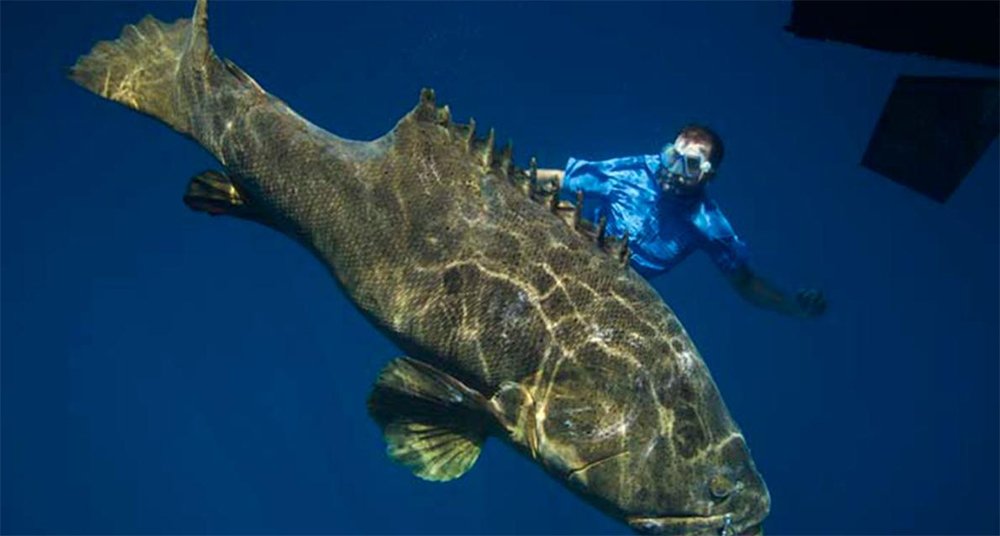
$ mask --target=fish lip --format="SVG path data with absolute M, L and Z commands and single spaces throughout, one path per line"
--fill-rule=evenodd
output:
M 704 516 L 695 514 L 689 515 L 661 516 L 631 516 L 626 518 L 627 523 L 635 530 L 645 533 L 666 534 L 686 534 L 707 531 L 720 531 L 727 523 L 727 518 L 732 519 L 732 513 Z M 758 534 L 762 519 L 746 519 L 738 521 L 733 521 L 730 528 L 737 534 Z
M 714 529 L 721 529 L 725 524 L 725 520 L 728 514 L 706 516 L 696 515 L 656 516 L 633 516 L 627 518 L 628 524 L 635 529 L 647 532 L 665 534 L 684 534 L 695 531 Z

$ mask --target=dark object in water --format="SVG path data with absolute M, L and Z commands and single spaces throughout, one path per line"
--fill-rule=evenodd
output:
M 998 84 L 996 80 L 967 78 L 901 76 L 897 80 L 862 159 L 863 166 L 940 202 L 948 199 L 998 134 Z
M 936 77 L 901 76 L 897 81 L 862 160 L 864 166 L 937 201 L 946 201 L 997 135 L 997 80 Z M 784 28 L 799 37 L 839 41 L 884 51 L 923 54 L 935 57 L 995 66 L 1000 64 L 997 44 L 1000 33 L 1000 2 L 812 2 L 794 1 L 790 23 Z
M 993 1 L 973 2 L 950 1 L 918 2 L 883 1 L 873 2 L 845 2 L 793 1 L 791 21 L 785 28 L 799 37 L 839 41 L 884 51 L 918 53 L 948 59 L 994 66 L 1000 64 L 997 45 L 1000 20 L 1000 2 Z

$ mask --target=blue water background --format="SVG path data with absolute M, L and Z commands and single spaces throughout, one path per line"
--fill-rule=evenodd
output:
M 933 203 L 859 166 L 860 158 L 897 74 L 996 75 L 991 69 L 794 38 L 782 30 L 791 8 L 783 3 L 515 4 L 218 3 L 210 6 L 212 44 L 308 119 L 342 136 L 367 140 L 380 135 L 416 103 L 420 87 L 433 86 L 457 119 L 497 126 L 499 139 L 513 138 L 519 165 L 535 154 L 543 165 L 560 167 L 570 155 L 591 159 L 654 152 L 688 121 L 714 126 L 727 141 L 727 159 L 711 191 L 751 248 L 758 272 L 785 287 L 819 286 L 830 296 L 830 314 L 816 322 L 786 318 L 745 305 L 701 253 L 655 283 L 695 339 L 773 494 L 768 534 L 998 533 L 998 154 L 995 142 L 948 204 Z M 189 16 L 189 3 L 2 3 L 2 528 L 3 533 L 626 533 L 628 529 L 593 509 L 500 441 L 490 441 L 472 472 L 450 484 L 423 483 L 386 459 L 382 439 L 363 408 L 373 377 L 398 351 L 357 313 L 320 264 L 294 242 L 261 226 L 190 212 L 179 200 L 189 176 L 217 165 L 202 149 L 156 122 L 90 94 L 67 81 L 64 70 L 95 43 L 150 12 L 165 20 Z

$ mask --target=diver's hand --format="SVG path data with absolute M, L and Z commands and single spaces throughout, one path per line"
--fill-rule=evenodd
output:
M 550 193 L 560 191 L 564 177 L 564 171 L 556 169 L 536 169 L 536 178 L 540 188 L 546 193 Z
M 796 302 L 799 308 L 800 316 L 807 318 L 817 317 L 823 314 L 826 310 L 827 306 L 827 302 L 823 292 L 816 289 L 801 289 L 796 294 Z

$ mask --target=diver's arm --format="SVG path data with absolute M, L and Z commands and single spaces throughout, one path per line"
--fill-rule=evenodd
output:
M 564 170 L 556 169 L 537 169 L 537 178 L 540 180 L 552 180 L 556 181 L 557 187 L 561 187 L 562 182 L 565 174 Z
M 756 306 L 792 316 L 807 318 L 817 317 L 823 314 L 826 308 L 826 301 L 823 293 L 817 290 L 800 290 L 793 296 L 781 291 L 773 285 L 756 275 L 748 266 L 744 265 L 728 275 L 729 281 L 742 297 Z
M 555 169 L 536 169 L 536 175 L 537 183 L 540 189 L 545 192 L 553 192 L 558 194 L 562 188 L 564 181 L 565 173 L 563 170 Z
M 629 157 L 613 159 L 602 161 L 588 161 L 570 157 L 565 170 L 548 168 L 535 170 L 539 187 L 544 191 L 550 191 L 560 192 L 564 195 L 573 196 L 582 191 L 585 195 L 600 197 L 608 195 L 615 175 L 627 170 L 629 166 L 636 166 L 640 163 L 636 157 Z

